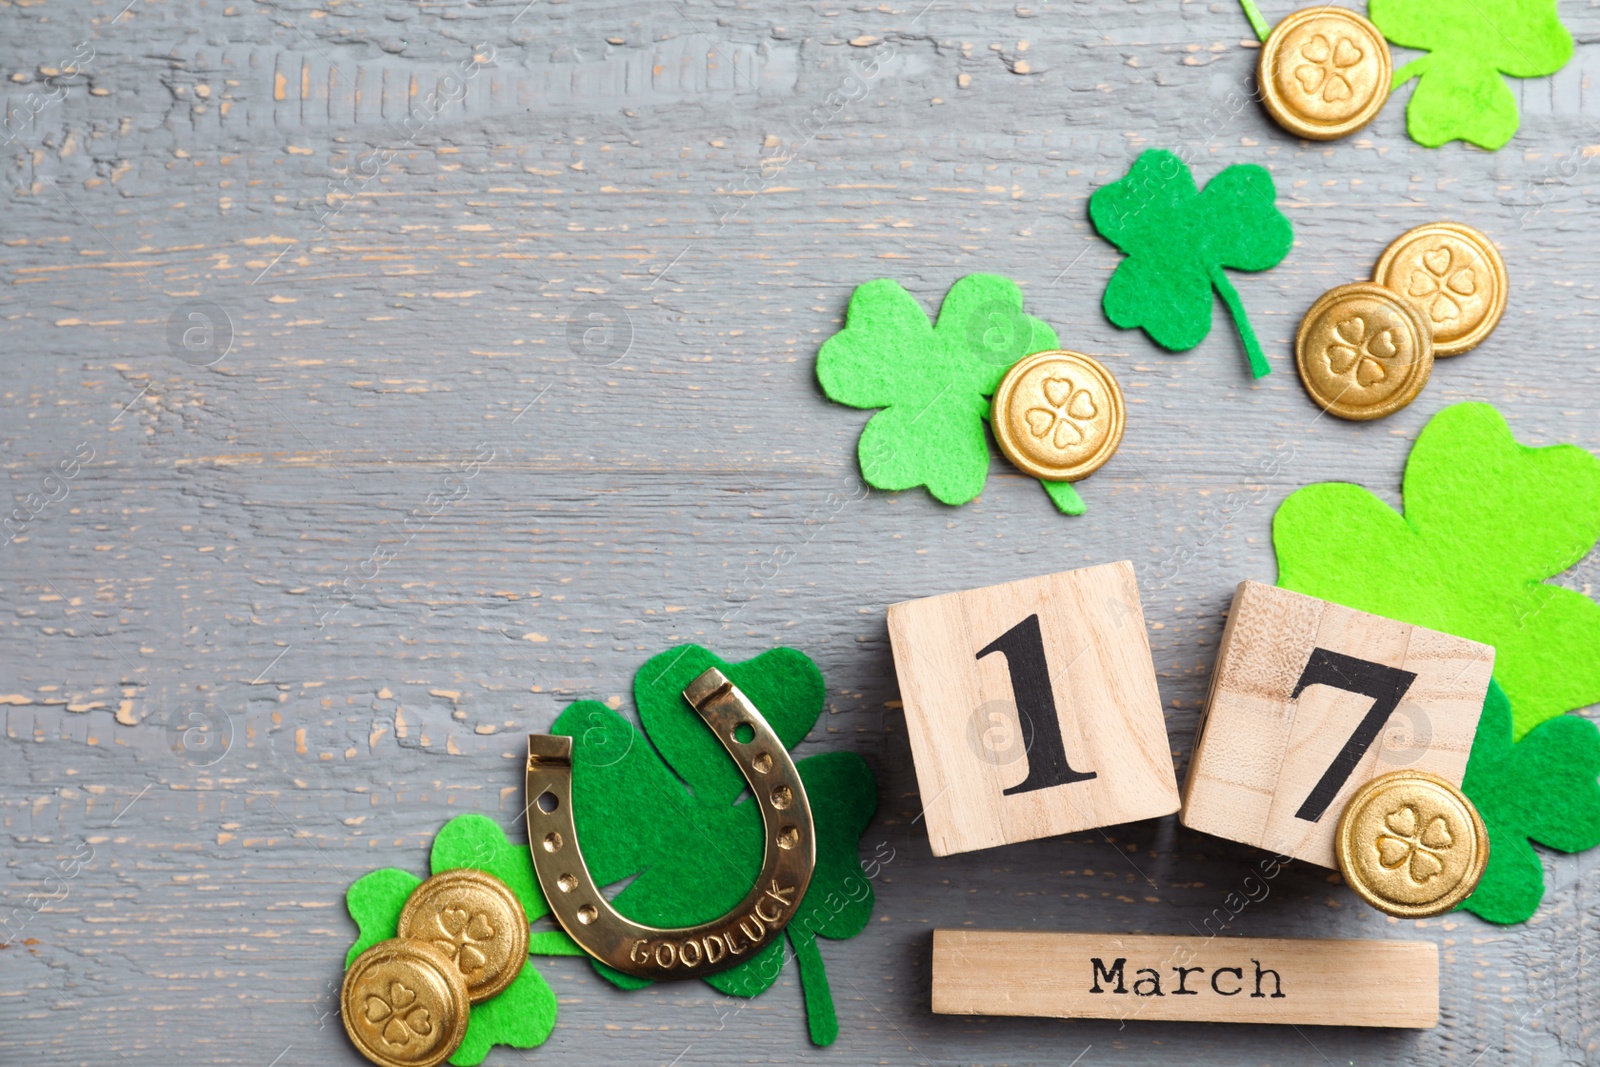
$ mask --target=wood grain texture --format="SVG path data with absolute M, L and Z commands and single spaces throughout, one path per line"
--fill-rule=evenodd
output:
M 1157 1020 L 1287 1025 L 1433 1028 L 1439 1017 L 1439 949 L 1427 941 L 1337 939 L 1225 938 L 939 929 L 933 937 L 932 1004 L 935 1013 L 1113 1019 L 1126 1023 Z
M 1186 779 L 1180 820 L 1188 827 L 1331 868 L 1336 867 L 1334 838 L 1339 816 L 1354 791 L 1376 776 L 1405 768 L 1429 772 L 1460 786 L 1492 673 L 1493 647 L 1360 611 L 1259 582 L 1241 581 L 1231 605 Z M 1311 671 L 1319 650 L 1397 671 L 1409 677 L 1395 688 L 1399 698 L 1381 706 L 1376 691 L 1365 691 L 1358 667 L 1336 668 L 1317 678 Z M 1376 714 L 1385 718 L 1354 760 L 1345 756 L 1363 723 Z M 1319 802 L 1313 819 L 1303 811 L 1337 762 L 1343 776 Z
M 1179 794 L 1132 564 L 1125 561 L 889 605 L 888 628 L 931 849 L 941 856 L 1169 815 L 1179 809 Z M 1024 631 L 1034 638 L 1013 644 L 1013 636 Z M 1048 695 L 1029 700 L 1029 687 Z
M 31 1064 L 356 1064 L 334 1011 L 340 962 L 355 933 L 341 900 L 350 881 L 381 865 L 424 874 L 431 835 L 453 813 L 482 810 L 518 839 L 522 742 L 577 697 L 630 705 L 632 673 L 653 652 L 692 639 L 736 660 L 781 642 L 814 656 L 828 680 L 828 713 L 799 751 L 858 750 L 879 777 L 882 803 L 863 843 L 879 901 L 868 931 L 822 948 L 842 1027 L 833 1049 L 810 1048 L 794 971 L 748 1006 L 691 982 L 620 995 L 576 959 L 534 961 L 562 1001 L 553 1039 L 531 1055 L 494 1051 L 496 1064 L 827 1062 L 1093 1064 L 1571 1064 L 1598 1055 L 1596 853 L 1544 856 L 1550 889 L 1534 923 L 1502 930 L 1461 914 L 1397 925 L 1305 864 L 1263 880 L 1262 853 L 1159 820 L 938 860 L 929 853 L 883 618 L 888 603 L 1120 559 L 1134 559 L 1172 747 L 1185 764 L 1233 587 L 1274 577 L 1270 514 L 1300 484 L 1349 479 L 1396 503 L 1406 451 L 1431 414 L 1460 399 L 1493 400 L 1523 443 L 1600 445 L 1596 348 L 1600 9 L 1560 0 L 1579 51 L 1556 77 L 1510 82 L 1524 121 L 1506 150 L 1423 149 L 1404 137 L 1403 91 L 1353 140 L 1313 146 L 1285 137 L 1248 97 L 1257 50 L 1236 5 L 1169 0 L 871 5 L 689 3 L 235 4 L 63 0 L 0 7 L 5 107 L 65 90 L 5 134 L 0 455 L 15 507 L 43 504 L 0 551 L 0 920 L 0 1058 Z M 813 379 L 814 357 L 861 281 L 894 276 L 932 312 L 955 278 L 979 270 L 1012 276 L 1068 347 L 1102 357 L 1126 391 L 1128 426 L 1119 455 L 1079 487 L 1089 513 L 1070 519 L 998 458 L 982 498 L 960 508 L 862 487 L 854 444 L 869 414 L 828 404 Z M 1425 1033 L 952 1018 L 929 1013 L 930 930 L 967 924 L 1095 931 L 1428 939 L 1441 947 L 1441 1026 Z M 1150 145 L 1181 152 L 1203 182 L 1233 162 L 1267 166 L 1298 241 L 1281 267 L 1233 278 L 1276 372 L 1249 382 L 1224 309 L 1196 351 L 1171 355 L 1105 321 L 1098 300 L 1119 255 L 1090 230 L 1085 200 Z M 1372 426 L 1319 417 L 1293 374 L 1290 344 L 1302 311 L 1328 286 L 1364 277 L 1393 236 L 1438 217 L 1471 223 L 1499 242 L 1512 280 L 1507 317 L 1484 346 L 1441 364 L 1416 404 Z M 222 359 L 168 343 L 168 323 L 202 301 L 224 308 L 233 336 Z M 465 94 L 413 133 L 395 125 L 481 43 L 496 53 Z M 849 77 L 880 43 L 894 49 L 862 94 Z M 1561 581 L 1591 591 L 1600 575 L 1591 559 Z M 81 77 L 63 77 L 84 39 L 95 50 Z

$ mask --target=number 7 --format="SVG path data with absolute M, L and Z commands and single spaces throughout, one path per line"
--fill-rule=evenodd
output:
M 1373 698 L 1374 702 L 1296 813 L 1297 819 L 1313 822 L 1319 821 L 1417 677 L 1414 673 L 1320 648 L 1314 649 L 1291 695 L 1294 700 L 1309 686 L 1322 685 Z

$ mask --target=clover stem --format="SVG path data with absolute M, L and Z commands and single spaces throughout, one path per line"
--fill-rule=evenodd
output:
M 1041 485 L 1062 514 L 1079 515 L 1086 513 L 1086 506 L 1072 484 L 1068 482 L 1046 481 L 1041 479 Z
M 822 1047 L 830 1046 L 837 1037 L 839 1030 L 836 1012 L 824 964 L 813 935 L 808 932 L 797 931 L 790 927 L 789 939 L 793 947 L 798 968 L 810 1035 L 813 1044 Z
M 1238 294 L 1219 265 L 1212 268 L 1210 272 L 1211 281 L 1222 297 L 1232 316 L 1244 347 L 1253 378 L 1258 379 L 1270 373 L 1271 369 L 1262 351 Z
M 1244 12 L 1259 40 L 1265 43 L 1270 33 L 1270 24 L 1266 21 L 1253 0 L 1240 0 Z
M 1436 53 L 1428 53 L 1407 63 L 1395 71 L 1391 83 L 1391 92 L 1395 91 L 1406 82 L 1427 72 L 1428 68 L 1432 66 L 1432 62 Z

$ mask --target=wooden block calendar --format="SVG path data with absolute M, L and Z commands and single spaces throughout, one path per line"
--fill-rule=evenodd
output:
M 887 609 L 889 630 L 927 827 L 934 855 L 945 855 L 1169 814 L 1179 809 L 1176 778 L 1132 564 L 1120 562 L 896 604 Z
M 1238 587 L 1225 629 L 1185 783 L 1181 821 L 1190 828 L 1335 868 L 1334 831 L 1347 798 L 1361 785 L 1377 775 L 1404 768 L 1431 772 L 1460 785 L 1494 665 L 1493 647 L 1248 580 Z

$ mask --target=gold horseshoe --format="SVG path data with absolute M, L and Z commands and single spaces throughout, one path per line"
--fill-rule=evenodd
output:
M 719 919 L 689 927 L 665 930 L 633 922 L 616 912 L 591 879 L 577 840 L 571 794 L 573 739 L 569 736 L 529 734 L 526 773 L 527 822 L 533 865 L 552 912 L 566 933 L 592 957 L 620 971 L 651 980 L 683 979 L 716 973 L 745 961 L 781 934 L 805 895 L 815 864 L 815 828 L 804 785 L 783 744 L 757 708 L 718 669 L 709 669 L 694 679 L 682 693 L 734 759 L 761 810 L 765 843 L 762 867 L 751 890 L 737 906 Z

